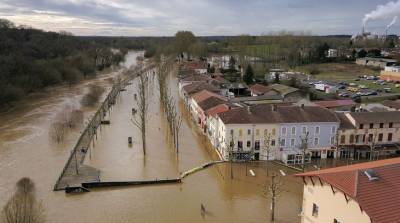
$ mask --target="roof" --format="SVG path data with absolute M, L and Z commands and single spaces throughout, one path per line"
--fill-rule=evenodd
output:
M 190 84 L 183 87 L 183 89 L 186 93 L 190 95 L 201 91 L 204 90 L 210 91 L 211 92 L 215 92 L 215 93 L 219 92 L 219 89 L 215 86 L 214 85 L 203 82 L 196 82 L 191 84 Z
M 295 123 L 318 122 L 339 122 L 339 120 L 333 112 L 325 108 L 312 106 L 304 106 L 304 107 L 283 105 L 275 104 L 276 105 L 264 104 L 255 105 L 246 107 L 242 107 L 223 112 L 218 115 L 222 121 L 226 124 L 245 124 L 278 123 Z
M 221 76 L 217 75 L 219 76 L 215 76 L 213 79 L 221 83 L 231 83 L 229 81 L 225 79 Z
M 336 114 L 340 121 L 340 127 L 338 128 L 343 129 L 355 129 L 355 127 L 346 116 L 345 114 L 347 113 L 336 113 Z
M 207 69 L 207 65 L 208 66 L 206 62 L 198 61 L 193 61 L 189 62 L 188 61 L 185 65 L 184 63 L 184 69 L 190 70 L 199 69 Z
M 350 113 L 357 123 L 383 123 L 396 122 L 400 122 L 400 111 L 386 111 L 382 112 L 354 112 Z
M 249 87 L 246 84 L 242 83 L 227 83 L 223 85 L 228 89 L 246 89 Z
M 205 82 L 213 80 L 208 76 L 203 74 L 192 74 L 192 75 L 184 77 L 184 78 L 179 81 L 186 82 Z
M 199 103 L 211 97 L 218 97 L 222 99 L 223 97 L 217 94 L 206 90 L 203 90 L 193 95 L 192 98 L 194 100 L 198 103 Z
M 212 96 L 198 103 L 198 106 L 204 111 L 205 111 L 216 106 L 221 104 L 226 103 L 226 98 L 225 100 L 219 97 Z
M 220 104 L 216 106 L 209 109 L 205 112 L 207 114 L 205 115 L 211 116 L 215 116 L 215 115 L 220 113 L 223 112 L 228 111 L 230 108 L 230 106 L 226 104 Z
M 323 181 L 331 185 L 356 201 L 357 201 L 361 209 L 366 212 L 371 219 L 371 222 L 378 223 L 388 223 L 397 222 L 400 218 L 400 212 L 398 208 L 400 201 L 400 158 L 395 158 L 393 159 L 382 160 L 351 165 L 298 174 L 295 176 L 302 177 L 317 177 Z M 370 180 L 364 172 L 366 170 L 373 170 L 379 179 L 374 180 Z
M 282 95 L 283 96 L 284 96 L 291 93 L 298 91 L 299 91 L 299 89 L 291 87 L 286 85 L 278 84 L 275 84 L 268 86 L 268 88 L 276 91 Z
M 328 100 L 324 101 L 314 101 L 313 103 L 322 107 L 329 108 L 333 108 L 345 106 L 354 106 L 357 104 L 352 100 Z
M 273 100 L 283 100 L 283 97 L 280 95 L 262 95 L 260 96 L 239 97 L 233 98 L 230 100 L 233 102 L 241 102 L 256 101 Z
M 252 85 L 249 89 L 252 93 L 259 95 L 260 95 L 264 94 L 270 90 L 267 86 L 259 84 L 254 84 L 256 85 Z
M 386 100 L 382 102 L 382 104 L 390 108 L 397 109 L 395 110 L 400 110 L 400 100 Z
M 369 57 L 366 57 L 362 58 L 358 58 L 361 60 L 370 60 L 384 62 L 397 62 L 397 60 L 395 59 L 379 58 Z

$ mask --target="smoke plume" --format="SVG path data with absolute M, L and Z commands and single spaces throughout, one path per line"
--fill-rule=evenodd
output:
M 378 5 L 376 9 L 365 15 L 363 19 L 363 27 L 364 25 L 364 28 L 368 21 L 374 20 L 391 18 L 395 16 L 396 20 L 397 19 L 397 15 L 400 15 L 400 0 L 399 0 L 395 2 L 393 1 L 391 1 L 384 5 Z M 396 22 L 395 20 L 394 18 L 394 22 Z
M 386 31 L 390 29 L 397 21 L 398 16 L 395 16 L 391 22 L 391 23 L 387 25 L 386 30 Z

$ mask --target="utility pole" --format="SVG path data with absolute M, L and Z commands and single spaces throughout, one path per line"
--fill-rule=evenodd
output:
M 233 134 L 231 134 L 231 140 L 229 148 L 230 147 L 229 155 L 230 167 L 230 176 L 232 180 L 234 176 L 233 175 L 233 155 L 234 143 Z

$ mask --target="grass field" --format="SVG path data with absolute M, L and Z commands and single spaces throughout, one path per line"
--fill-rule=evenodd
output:
M 341 82 L 354 83 L 358 85 L 365 85 L 372 90 L 381 89 L 389 87 L 392 89 L 392 93 L 400 93 L 400 88 L 395 88 L 394 84 L 390 83 L 386 85 L 382 85 L 374 84 L 372 80 L 361 79 L 358 81 L 354 81 L 360 76 L 366 75 L 371 76 L 380 76 L 380 70 L 374 68 L 358 65 L 354 63 L 324 63 L 320 64 L 313 64 L 300 67 L 296 70 L 301 72 L 310 73 L 311 70 L 316 70 L 320 72 L 311 78 L 318 80 L 326 81 Z

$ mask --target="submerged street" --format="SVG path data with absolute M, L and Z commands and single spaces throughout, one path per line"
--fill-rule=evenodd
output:
M 38 192 L 37 197 L 41 199 L 49 222 L 265 222 L 269 222 L 270 204 L 267 186 L 270 178 L 266 176 L 266 163 L 240 164 L 233 164 L 234 179 L 230 180 L 230 163 L 219 164 L 184 178 L 181 184 L 176 184 L 100 189 L 93 190 L 89 193 L 74 195 L 67 195 L 63 192 L 53 192 L 52 188 L 64 165 L 72 148 L 79 136 L 79 130 L 71 132 L 62 144 L 56 144 L 49 139 L 48 129 L 55 112 L 65 103 L 78 103 L 83 94 L 82 85 L 70 88 L 56 89 L 56 93 L 36 100 L 36 104 L 29 104 L 23 109 L 18 109 L 18 115 L 12 112 L 1 116 L 0 155 L 0 195 L 0 206 L 4 205 L 13 190 L 13 186 L 20 177 L 29 176 L 36 184 Z M 172 178 L 177 177 L 183 172 L 209 161 L 219 159 L 215 152 L 189 116 L 178 96 L 177 78 L 172 76 L 169 81 L 172 95 L 179 104 L 179 113 L 183 119 L 180 135 L 180 149 L 178 155 L 168 139 L 167 125 L 160 108 L 157 81 L 149 81 L 149 110 L 147 126 L 147 155 L 143 156 L 139 130 L 131 122 L 131 109 L 137 106 L 133 96 L 137 91 L 137 80 L 133 81 L 117 99 L 116 105 L 112 108 L 110 118 L 111 124 L 103 126 L 87 155 L 84 163 L 100 170 L 101 181 L 150 180 Z M 282 168 L 287 175 L 280 178 L 282 186 L 276 209 L 277 222 L 300 222 L 299 216 L 302 199 L 302 181 L 289 175 L 295 172 L 269 162 L 269 170 L 278 173 Z M 94 107 L 84 111 L 87 118 L 96 111 Z M 99 80 L 94 80 L 106 86 L 110 86 L 105 77 L 101 81 L 101 75 Z M 127 140 L 129 136 L 133 137 L 133 145 L 129 146 Z M 256 173 L 255 178 L 246 173 L 251 169 Z M 200 208 L 203 204 L 207 214 L 201 215 Z M 7 120 L 11 113 L 15 119 Z M 127 60 L 136 60 L 131 56 Z

